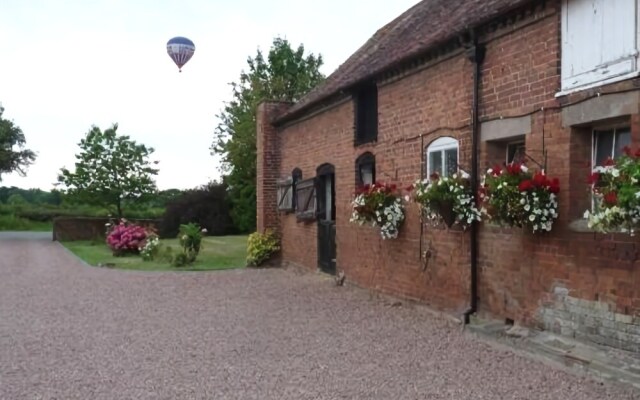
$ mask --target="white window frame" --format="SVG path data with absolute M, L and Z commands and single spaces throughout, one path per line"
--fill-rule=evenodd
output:
M 440 137 L 434 141 L 429 145 L 425 151 L 426 168 L 427 172 L 427 177 L 430 177 L 432 173 L 430 166 L 429 158 L 431 153 L 442 152 L 442 162 L 441 169 L 443 173 L 443 177 L 448 175 L 445 175 L 446 167 L 446 163 L 445 150 L 457 149 L 457 163 L 459 166 L 459 143 L 457 139 L 450 137 Z
M 518 140 L 507 142 L 505 152 L 505 159 L 507 164 L 511 163 L 513 161 L 509 159 L 510 148 L 514 146 L 521 146 L 525 148 L 525 155 L 526 153 L 526 144 L 525 139 L 520 139 L 522 140 Z
M 572 45 L 568 42 L 569 32 L 568 28 L 569 8 L 569 3 L 572 2 L 576 3 L 580 1 L 586 2 L 595 0 L 562 0 L 561 25 L 561 91 L 556 94 L 556 97 L 599 86 L 636 77 L 640 75 L 639 67 L 640 61 L 639 57 L 640 31 L 640 8 L 637 0 L 600 0 L 610 2 L 616 1 L 621 2 L 633 2 L 635 18 L 635 30 L 633 50 L 626 54 L 621 55 L 618 59 L 613 60 L 609 60 L 603 64 L 595 66 L 593 70 L 580 73 L 573 75 L 569 75 L 569 66 L 572 61 L 568 59 L 571 53 L 566 49 Z

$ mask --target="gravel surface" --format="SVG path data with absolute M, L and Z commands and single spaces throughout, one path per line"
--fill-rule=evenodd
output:
M 303 275 L 283 270 L 238 270 L 197 273 L 128 272 L 84 266 L 58 244 L 45 240 L 0 239 L 0 399 L 356 399 L 573 399 L 637 399 L 639 394 L 625 387 L 600 384 L 561 372 L 505 351 L 495 349 L 461 333 L 459 327 L 433 317 L 424 308 L 412 306 L 393 307 L 387 302 L 372 298 L 367 291 L 346 287 L 338 288 L 328 279 L 312 273 Z

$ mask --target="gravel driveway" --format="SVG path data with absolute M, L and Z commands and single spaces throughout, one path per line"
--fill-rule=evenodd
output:
M 630 389 L 599 384 L 560 372 L 504 351 L 496 350 L 460 332 L 459 327 L 431 317 L 422 307 L 393 307 L 362 290 L 346 287 L 338 288 L 323 276 L 280 270 L 237 270 L 202 273 L 150 273 L 119 271 L 85 266 L 47 237 L 27 239 L 0 235 L 0 399 L 281 399 L 588 399 L 639 399 Z

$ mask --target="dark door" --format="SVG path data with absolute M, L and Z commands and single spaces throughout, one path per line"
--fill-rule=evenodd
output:
M 336 238 L 335 209 L 335 174 L 332 166 L 326 165 L 318 169 L 317 195 L 318 199 L 318 264 L 320 269 L 326 273 L 335 274 L 336 270 L 336 247 L 335 236 Z

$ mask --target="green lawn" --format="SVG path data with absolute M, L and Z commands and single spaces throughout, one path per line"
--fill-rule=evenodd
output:
M 134 270 L 165 271 L 171 270 L 190 271 L 218 270 L 244 267 L 246 263 L 247 236 L 223 236 L 221 237 L 204 237 L 198 258 L 195 263 L 187 267 L 174 267 L 165 262 L 155 261 L 143 261 L 141 256 L 114 257 L 107 245 L 103 242 L 79 241 L 61 243 L 80 258 L 91 265 L 106 264 L 114 264 L 114 268 Z M 180 251 L 177 239 L 163 239 L 161 244 L 171 246 L 174 254 Z

